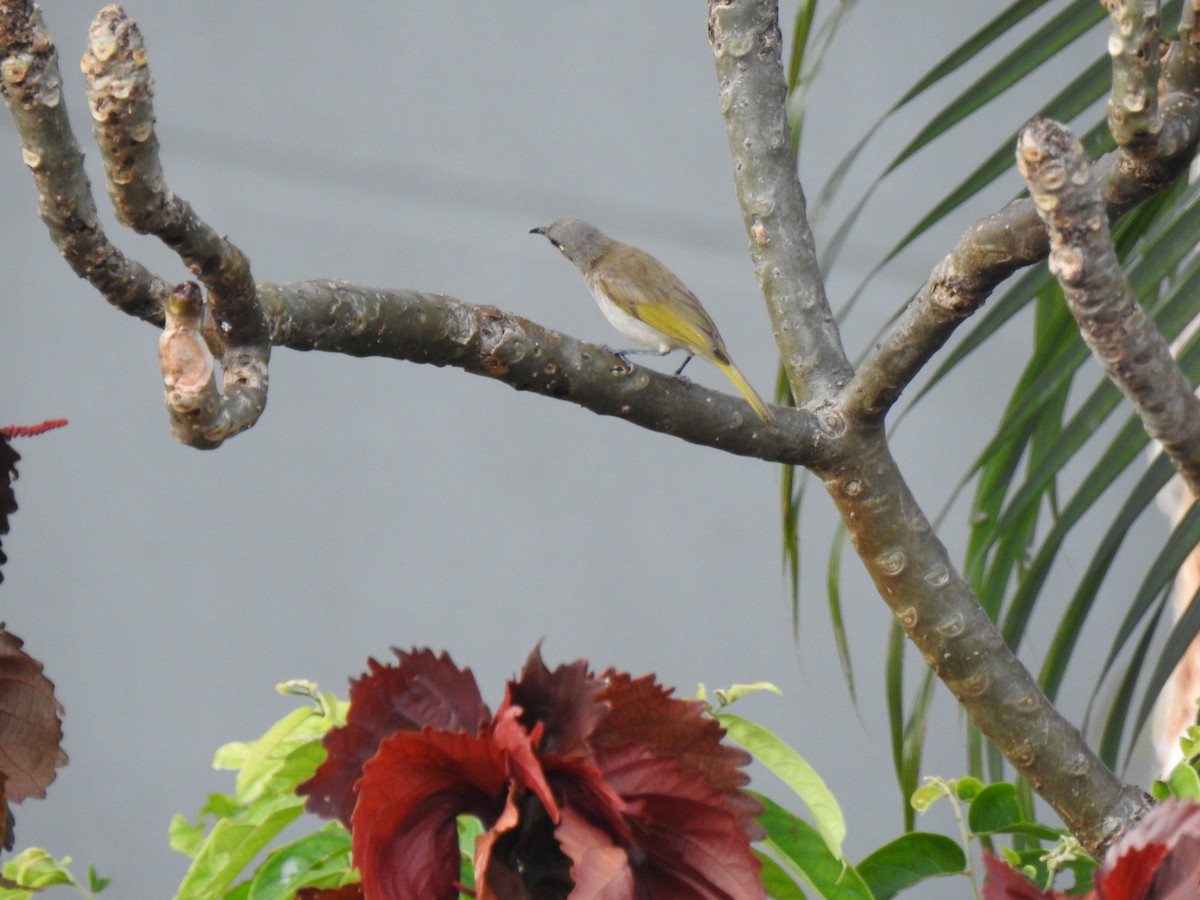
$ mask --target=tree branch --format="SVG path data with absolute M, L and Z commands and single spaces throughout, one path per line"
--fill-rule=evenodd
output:
M 1045 258 L 1050 249 L 1046 231 L 1031 200 L 1022 197 L 970 227 L 952 251 L 938 265 L 881 342 L 869 352 L 846 392 L 846 415 L 869 422 L 881 421 L 914 377 L 966 319 L 982 307 L 996 286 L 1014 272 Z M 1166 188 L 1188 167 L 1200 138 L 1200 49 L 1193 43 L 1195 10 L 1186 2 L 1180 28 L 1181 40 L 1170 47 L 1158 89 L 1158 127 L 1155 138 L 1135 140 L 1100 158 L 1093 167 L 1111 222 L 1148 197 Z M 1143 54 L 1157 48 L 1156 42 L 1146 43 L 1143 32 Z M 1143 79 L 1157 69 L 1153 64 L 1141 68 Z
M 164 182 L 155 132 L 151 81 L 146 50 L 139 30 L 118 5 L 103 8 L 89 29 L 88 47 L 82 61 L 97 142 L 105 168 L 108 191 L 119 221 L 142 233 L 152 233 L 175 251 L 207 288 L 207 299 L 181 285 L 168 300 L 167 331 L 174 339 L 160 341 L 160 362 L 164 376 L 173 434 L 183 442 L 204 450 L 218 447 L 225 439 L 253 426 L 266 408 L 270 349 L 267 325 L 258 298 L 248 259 L 239 249 L 201 220 L 187 202 L 173 194 Z M 224 385 L 195 396 L 181 390 L 178 371 L 197 360 L 187 336 L 203 327 L 209 348 L 220 361 Z
M 782 41 L 774 2 L 711 2 L 707 28 L 717 70 L 720 104 L 734 161 L 734 179 L 749 240 L 750 255 L 767 305 L 784 368 L 797 404 L 828 399 L 840 392 L 852 374 L 825 292 L 791 142 L 786 117 L 787 84 L 776 76 Z
M 1076 727 L 1060 715 L 1039 688 L 1034 677 L 1011 650 L 959 572 L 908 487 L 888 449 L 881 425 L 869 431 L 850 430 L 843 462 L 819 473 L 845 522 L 852 543 L 882 597 L 931 670 L 947 686 L 975 724 L 1061 818 L 1089 852 L 1102 859 L 1106 848 L 1149 809 L 1152 801 L 1141 790 L 1118 779 L 1091 750 Z
M 1038 687 L 1035 679 L 1013 653 L 960 574 L 911 493 L 889 451 L 880 415 L 864 415 L 865 387 L 897 386 L 882 369 L 874 380 L 853 379 L 858 387 L 825 402 L 824 415 L 841 418 L 841 428 L 810 467 L 819 475 L 838 508 L 856 550 L 885 602 L 935 674 L 948 686 L 973 721 L 1062 818 L 1085 847 L 1097 856 L 1149 807 L 1150 799 L 1136 788 L 1122 783 L 1087 746 L 1077 729 L 1057 712 Z M 722 99 L 746 221 L 758 224 L 761 199 L 790 195 L 796 173 L 777 164 L 778 149 L 771 140 L 737 140 L 735 136 L 772 134 L 782 118 L 785 81 L 777 28 L 777 5 L 771 0 L 710 0 L 710 26 L 721 85 Z M 725 102 L 730 77 L 720 59 L 725 56 L 749 60 L 732 64 L 736 70 L 756 70 L 756 90 L 775 100 L 775 108 L 762 103 Z M 773 232 L 807 232 L 804 221 L 776 222 L 786 215 L 804 217 L 803 203 L 784 206 L 771 221 Z M 899 342 L 893 339 L 875 358 L 899 361 Z M 745 172 L 756 173 L 753 191 L 740 186 Z M 824 311 L 811 306 L 795 311 L 797 316 Z M 785 298 L 788 290 L 763 284 Z M 811 277 L 812 271 L 803 268 L 799 277 Z M 1005 267 L 998 258 L 992 271 Z M 751 230 L 752 253 L 758 253 Z
M 206 288 L 218 339 L 228 345 L 266 345 L 266 323 L 259 308 L 249 261 L 240 250 L 198 217 L 188 202 L 174 194 L 165 184 L 154 127 L 153 92 L 146 49 L 138 27 L 117 5 L 103 9 L 89 28 L 88 46 L 82 61 L 95 135 L 105 169 L 107 185 L 119 221 L 140 233 L 151 233 L 175 251 Z
M 1027 124 L 1018 141 L 1017 161 L 1050 236 L 1050 269 L 1062 286 L 1067 305 L 1079 324 L 1084 339 L 1108 375 L 1131 402 L 1151 437 L 1159 440 L 1194 497 L 1200 496 L 1200 403 L 1157 326 L 1137 302 L 1117 259 L 1099 189 L 1082 148 L 1065 127 L 1051 120 L 1037 119 Z
M 29 0 L 6 0 L 0 6 L 0 90 L 14 120 L 21 142 L 24 161 L 31 170 L 40 199 L 39 213 L 53 241 L 73 270 L 92 284 L 114 307 L 159 325 L 163 323 L 163 307 L 171 287 L 136 261 L 129 260 L 109 242 L 98 223 L 96 208 L 82 163 L 84 155 L 72 132 L 61 94 L 62 81 L 55 48 L 37 7 Z
M 158 348 L 173 435 L 194 447 L 211 448 L 254 423 L 265 405 L 270 345 L 457 366 L 525 390 L 572 401 L 599 414 L 617 416 L 646 428 L 739 455 L 804 465 L 818 454 L 827 433 L 839 423 L 802 412 L 783 414 L 779 429 L 766 428 L 744 400 L 639 367 L 628 368 L 611 351 L 564 336 L 491 307 L 474 306 L 445 295 L 373 289 L 329 280 L 283 285 L 252 282 L 248 260 L 165 185 L 153 125 L 151 78 L 141 34 L 116 6 L 104 9 L 92 25 L 83 65 L 109 189 L 121 221 L 156 236 L 173 248 L 207 288 L 206 298 L 182 285 L 175 287 L 119 253 L 99 227 L 82 154 L 60 101 L 57 54 L 37 10 L 28 0 L 0 1 L 0 68 L 6 100 L 17 124 L 26 160 L 30 159 L 46 223 L 69 262 L 117 307 L 157 325 L 168 324 Z M 217 406 L 212 391 L 218 362 L 225 377 Z
M 1108 49 L 1113 61 L 1113 75 L 1107 114 L 1109 130 L 1119 147 L 1132 156 L 1143 158 L 1153 157 L 1163 125 L 1157 97 L 1160 71 L 1159 39 L 1161 18 L 1158 1 L 1148 4 L 1140 0 L 1107 0 L 1111 25 Z
M 474 306 L 447 295 L 368 288 L 328 279 L 281 285 L 259 283 L 260 296 L 271 328 L 272 343 L 300 350 L 321 350 L 357 356 L 381 356 L 440 366 L 452 366 L 525 390 L 576 403 L 597 414 L 615 416 L 645 428 L 741 456 L 803 465 L 818 457 L 841 423 L 838 417 L 822 417 L 805 410 L 782 410 L 777 428 L 767 427 L 743 399 L 704 388 L 689 381 L 635 366 L 629 367 L 611 350 L 564 335 L 492 306 Z

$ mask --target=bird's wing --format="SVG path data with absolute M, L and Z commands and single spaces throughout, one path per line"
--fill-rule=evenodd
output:
M 668 269 L 648 254 L 640 254 L 636 265 L 626 267 L 629 272 L 617 272 L 601 267 L 593 275 L 597 287 L 619 306 L 631 312 L 634 317 L 660 332 L 674 344 L 706 359 L 728 361 L 728 354 L 714 324 L 697 299 Z

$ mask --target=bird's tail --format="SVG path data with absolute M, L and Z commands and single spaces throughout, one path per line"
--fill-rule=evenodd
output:
M 776 418 L 757 393 L 737 368 L 731 363 L 714 360 L 714 364 L 724 373 L 749 403 L 754 410 L 763 421 L 771 425 L 776 425 Z

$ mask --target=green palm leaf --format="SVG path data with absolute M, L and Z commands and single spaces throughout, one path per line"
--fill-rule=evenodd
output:
M 1033 621 L 1050 615 L 1055 636 L 1042 664 L 1040 680 L 1050 697 L 1056 697 L 1073 667 L 1095 684 L 1111 673 L 1117 682 L 1101 742 L 1106 759 L 1117 760 L 1125 735 L 1140 729 L 1176 658 L 1200 626 L 1200 610 L 1186 614 L 1171 630 L 1163 653 L 1148 664 L 1174 569 L 1200 537 L 1189 513 L 1154 560 L 1142 560 L 1147 572 L 1135 597 L 1126 600 L 1106 660 L 1076 659 L 1080 631 L 1104 595 L 1114 559 L 1134 524 L 1153 509 L 1153 498 L 1172 472 L 1161 457 L 1131 478 L 1120 476 L 1143 467 L 1148 438 L 1113 386 L 1100 376 L 1044 264 L 1019 274 L 956 340 L 913 397 L 912 404 L 922 401 L 1033 303 L 1032 340 L 1028 356 L 990 442 L 965 471 L 947 509 L 962 490 L 973 490 L 963 572 L 1012 645 L 1020 647 Z M 817 220 L 849 182 L 849 173 L 882 124 L 947 76 L 970 71 L 984 50 L 1000 57 L 930 118 L 867 185 L 825 244 L 823 261 L 828 271 L 878 185 L 960 122 L 1042 68 L 1105 16 L 1095 0 L 1074 0 L 1026 37 L 1013 40 L 1014 28 L 1046 4 L 1037 0 L 1014 2 L 948 54 L 900 97 L 839 163 L 813 208 Z M 1180 182 L 1124 216 L 1112 229 L 1118 252 L 1134 292 L 1170 339 L 1182 334 L 1196 314 L 1195 296 L 1200 296 L 1200 189 Z M 900 784 L 915 787 L 929 702 L 928 679 L 909 700 L 904 695 L 904 642 L 896 630 L 889 641 L 886 694 L 893 759 Z M 904 230 L 841 310 L 842 315 L 873 275 L 934 224 L 945 220 L 1013 166 L 1013 134 L 999 133 L 993 151 Z M 1066 122 L 1079 118 L 1108 90 L 1111 75 L 1107 55 L 1097 51 L 1096 59 L 1053 93 L 1038 112 Z M 1104 521 L 1104 534 L 1089 561 L 1066 590 L 1055 583 L 1065 577 L 1057 561 L 1081 523 Z M 846 679 L 853 683 L 839 601 L 840 537 L 829 559 L 828 593 Z M 969 743 L 973 770 L 1000 773 L 1001 758 L 975 734 Z M 1085 132 L 1084 145 L 1093 156 L 1113 147 L 1102 121 Z M 794 479 L 786 481 L 785 521 L 798 521 L 800 495 Z M 785 525 L 785 559 L 799 572 L 798 529 Z M 1179 359 L 1191 378 L 1200 377 L 1200 350 L 1189 344 Z M 1161 12 L 1167 26 L 1179 20 L 1181 1 L 1171 0 Z M 1048 608 L 1052 596 L 1070 598 L 1061 608 Z

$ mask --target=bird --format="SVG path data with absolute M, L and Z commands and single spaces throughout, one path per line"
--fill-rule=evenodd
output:
M 669 269 L 648 253 L 636 247 L 611 239 L 597 228 L 580 218 L 564 217 L 544 226 L 531 229 L 530 233 L 543 235 L 579 269 L 606 319 L 623 335 L 642 346 L 638 349 L 622 351 L 616 354 L 624 360 L 627 353 L 654 353 L 662 357 L 679 348 L 688 355 L 674 374 L 679 377 L 694 355 L 708 360 L 725 374 L 764 422 L 776 425 L 775 416 L 732 361 L 716 326 L 695 295 Z

